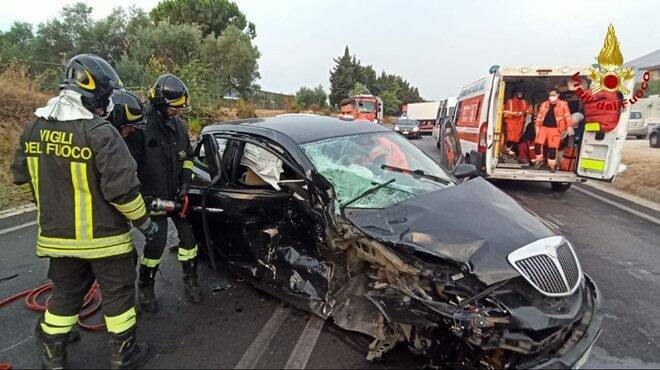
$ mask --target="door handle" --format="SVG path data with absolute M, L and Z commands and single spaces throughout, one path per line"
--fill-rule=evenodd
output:
M 219 208 L 212 208 L 208 207 L 204 210 L 209 213 L 220 213 L 224 212 L 224 210 Z M 193 211 L 199 212 L 203 212 L 203 208 L 199 206 L 192 207 Z

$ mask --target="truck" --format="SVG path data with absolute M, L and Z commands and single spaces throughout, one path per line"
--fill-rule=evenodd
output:
M 411 103 L 406 104 L 402 111 L 405 111 L 405 114 L 408 118 L 418 120 L 421 134 L 431 134 L 436 122 L 440 109 L 440 102 L 436 101 L 431 102 Z
M 350 97 L 357 103 L 357 115 L 356 119 L 365 120 L 376 123 L 381 124 L 383 117 L 383 106 L 382 99 L 379 97 L 371 95 L 359 95 Z
M 512 97 L 514 88 L 524 89 L 524 97 L 536 111 L 541 103 L 547 99 L 547 92 L 549 88 L 559 87 L 560 91 L 567 91 L 573 79 L 578 78 L 585 90 L 590 88 L 591 81 L 585 77 L 589 75 L 589 66 L 493 66 L 485 77 L 467 85 L 460 91 L 454 116 L 445 129 L 440 131 L 438 141 L 452 145 L 441 152 L 442 163 L 450 169 L 459 163 L 474 164 L 481 175 L 487 178 L 500 179 L 550 182 L 554 191 L 566 191 L 574 183 L 584 182 L 591 179 L 612 183 L 617 175 L 622 154 L 622 150 L 626 137 L 631 107 L 629 103 L 619 116 L 619 120 L 614 129 L 604 133 L 600 131 L 598 122 L 585 122 L 585 130 L 577 157 L 577 167 L 571 171 L 553 171 L 542 169 L 535 169 L 528 165 L 507 163 L 502 153 L 504 145 L 503 111 L 506 97 Z M 634 81 L 629 80 L 622 84 L 630 92 L 620 98 L 627 100 L 633 95 Z

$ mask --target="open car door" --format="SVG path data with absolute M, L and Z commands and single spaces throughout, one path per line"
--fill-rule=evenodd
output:
M 447 118 L 438 123 L 438 127 L 434 128 L 434 131 L 437 130 L 437 146 L 440 150 L 440 163 L 451 172 L 459 164 L 464 162 L 464 156 L 463 156 L 456 128 L 452 120 Z
M 598 180 L 608 182 L 613 182 L 617 174 L 622 157 L 622 151 L 626 140 L 630 113 L 630 105 L 628 105 L 626 110 L 621 112 L 618 123 L 614 130 L 604 133 L 600 129 L 600 123 L 596 122 L 585 121 L 585 130 L 582 141 L 578 163 L 577 174 L 580 177 Z M 634 87 L 634 81 L 630 80 L 627 85 L 628 90 L 632 92 Z M 624 96 L 624 100 L 630 99 L 631 93 L 627 96 Z

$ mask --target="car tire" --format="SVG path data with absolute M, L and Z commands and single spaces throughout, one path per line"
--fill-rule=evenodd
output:
M 572 183 L 564 182 L 551 182 L 551 186 L 554 191 L 559 192 L 565 192 L 571 188 Z
M 660 141 L 658 135 L 655 133 L 654 133 L 649 136 L 649 143 L 650 147 L 655 148 L 656 148 L 660 147 Z
M 641 140 L 646 138 L 646 135 L 638 135 L 637 134 L 636 139 Z

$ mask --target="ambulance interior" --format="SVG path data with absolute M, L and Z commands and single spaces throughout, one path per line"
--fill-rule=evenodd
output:
M 569 76 L 504 76 L 505 90 L 504 98 L 501 104 L 505 104 L 508 99 L 512 98 L 516 90 L 521 89 L 523 93 L 523 97 L 532 107 L 533 113 L 527 116 L 525 122 L 525 129 L 530 125 L 534 126 L 534 118 L 538 111 L 540 106 L 548 97 L 548 89 L 557 88 L 561 100 L 567 101 L 571 114 L 579 112 L 584 116 L 584 103 L 576 93 L 577 88 Z M 505 143 L 505 120 L 501 118 L 501 123 L 499 133 L 499 146 L 495 149 L 496 167 L 501 168 L 535 170 L 530 161 L 534 155 L 533 144 L 533 138 L 529 141 L 524 142 L 525 139 L 530 139 L 530 135 L 524 136 L 521 140 L 521 145 L 515 150 L 517 154 L 513 157 L 506 154 Z M 561 163 L 566 150 L 562 150 L 568 143 L 568 139 L 564 139 L 557 154 L 558 163 Z M 581 89 L 588 90 L 590 81 L 584 77 L 581 77 L 582 82 Z M 575 166 L 565 166 L 557 169 L 557 171 L 566 171 L 575 172 Z M 579 151 L 579 142 L 575 141 L 575 157 L 574 162 L 576 162 Z M 548 167 L 544 166 L 536 171 L 549 171 Z M 579 124 L 584 128 L 584 120 Z M 547 153 L 544 153 L 544 158 L 547 158 Z M 519 148 L 524 146 L 528 149 Z

